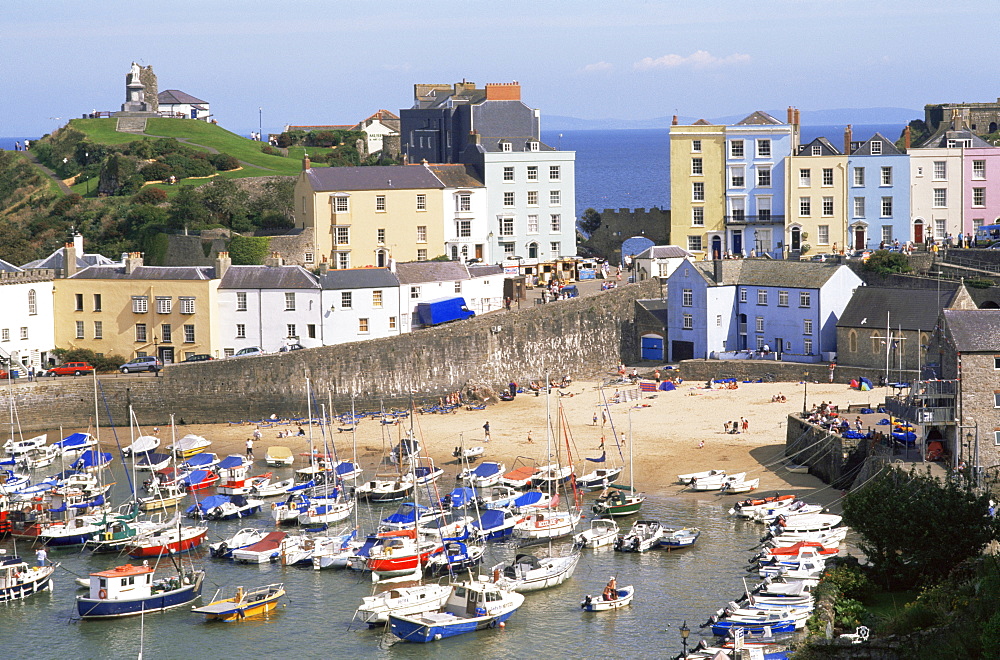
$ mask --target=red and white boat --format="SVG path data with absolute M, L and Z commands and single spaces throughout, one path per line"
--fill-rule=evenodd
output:
M 840 552 L 839 544 L 827 545 L 817 541 L 799 541 L 793 544 L 764 549 L 760 554 L 765 558 L 772 555 L 783 556 L 798 556 L 801 550 L 807 549 L 811 549 L 819 555 L 836 555 Z
M 244 477 L 220 481 L 216 486 L 216 492 L 220 494 L 233 495 L 242 495 L 250 493 L 253 488 L 261 489 L 269 484 L 272 477 L 272 473 L 268 472 L 263 474 L 250 477 Z
M 277 561 L 280 557 L 282 544 L 287 535 L 284 531 L 272 531 L 255 543 L 245 547 L 233 550 L 232 555 L 233 560 L 239 563 L 267 563 Z
M 413 572 L 426 564 L 431 554 L 442 547 L 439 540 L 419 538 L 415 530 L 410 529 L 384 533 L 379 535 L 386 537 L 378 548 L 372 550 L 366 561 L 366 568 L 378 574 L 379 578 Z
M 185 526 L 158 530 L 148 535 L 138 537 L 135 543 L 127 547 L 130 557 L 137 558 L 157 557 L 161 555 L 188 551 L 202 544 L 206 537 L 208 528 L 201 526 Z

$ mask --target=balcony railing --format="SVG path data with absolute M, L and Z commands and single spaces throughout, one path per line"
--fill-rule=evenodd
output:
M 725 224 L 730 225 L 752 225 L 775 224 L 783 224 L 786 216 L 769 214 L 770 215 L 729 215 L 725 216 Z
M 954 406 L 934 407 L 918 406 L 904 400 L 890 398 L 885 401 L 884 406 L 887 412 L 893 416 L 916 424 L 952 424 L 956 422 L 956 410 Z

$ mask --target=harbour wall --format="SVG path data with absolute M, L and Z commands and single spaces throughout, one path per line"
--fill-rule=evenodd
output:
M 634 300 L 658 295 L 659 282 L 652 280 L 591 296 L 559 301 L 508 312 L 496 312 L 459 322 L 388 338 L 257 357 L 172 365 L 155 378 L 148 376 L 107 376 L 99 378 L 98 411 L 102 426 L 111 418 L 116 425 L 124 425 L 130 403 L 144 425 L 167 423 L 171 412 L 186 423 L 236 422 L 263 419 L 273 414 L 285 417 L 305 417 L 307 410 L 306 377 L 311 380 L 315 404 L 327 403 L 330 392 L 335 412 L 350 411 L 353 396 L 360 410 L 408 406 L 411 398 L 417 403 L 435 402 L 447 393 L 477 389 L 482 396 L 501 390 L 512 380 L 521 384 L 570 374 L 576 379 L 597 379 L 608 376 L 620 361 L 638 360 L 639 348 L 634 323 Z M 8 395 L 14 397 L 19 425 L 24 431 L 84 426 L 95 414 L 94 380 L 86 377 L 62 377 L 21 384 L 0 393 L 0 409 L 9 409 Z

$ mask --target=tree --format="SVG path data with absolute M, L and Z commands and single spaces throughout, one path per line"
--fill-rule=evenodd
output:
M 843 504 L 844 522 L 861 535 L 858 545 L 872 566 L 874 576 L 888 586 L 895 586 L 934 582 L 946 575 L 956 565 L 969 558 L 979 555 L 991 541 L 1000 537 L 1000 526 L 994 518 L 988 516 L 989 495 L 976 493 L 954 479 L 941 481 L 927 474 L 887 467 L 860 488 L 847 496 Z
M 581 230 L 588 235 L 592 234 L 600 228 L 602 220 L 600 214 L 593 208 L 587 208 L 581 216 L 579 225 Z
M 862 266 L 863 270 L 877 273 L 885 275 L 897 273 L 906 273 L 912 270 L 907 257 L 901 253 L 884 250 L 877 250 L 869 256 Z
M 170 226 L 176 228 L 187 227 L 194 228 L 209 222 L 209 213 L 204 204 L 199 190 L 188 187 L 182 187 L 172 200 L 169 208 Z

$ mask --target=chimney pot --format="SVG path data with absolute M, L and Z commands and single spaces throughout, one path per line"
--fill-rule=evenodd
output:
M 674 114 L 672 118 L 672 125 L 678 125 L 679 121 L 678 119 L 678 115 Z
M 851 152 L 852 134 L 852 125 L 848 124 L 845 128 L 844 133 L 844 154 L 849 156 Z

